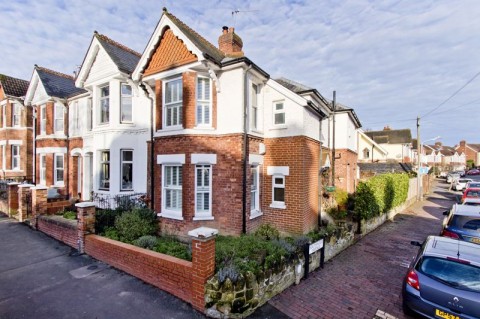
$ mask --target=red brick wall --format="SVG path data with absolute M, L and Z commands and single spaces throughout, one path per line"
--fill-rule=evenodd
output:
M 37 226 L 39 230 L 48 235 L 76 249 L 77 248 L 77 235 L 76 224 L 72 224 L 67 221 L 63 222 L 44 216 L 39 216 Z
M 315 228 L 317 224 L 318 204 L 318 180 L 319 158 L 319 143 L 302 136 L 293 137 L 265 139 L 266 151 L 263 168 L 262 189 L 263 196 L 262 201 L 262 207 L 264 210 L 263 221 L 272 224 L 278 229 L 284 232 L 301 234 L 309 231 Z M 285 176 L 285 201 L 286 209 L 271 208 L 272 198 L 272 176 L 267 175 L 267 166 L 289 166 L 289 176 Z
M 335 186 L 344 190 L 350 193 L 354 193 L 357 183 L 358 185 L 357 176 L 357 163 L 358 157 L 356 153 L 350 150 L 346 149 L 336 149 L 335 170 Z
M 48 201 L 46 205 L 47 213 L 48 214 L 55 214 L 61 211 L 62 211 L 67 207 L 71 206 L 71 203 L 67 200 L 55 200 L 51 201 Z
M 91 256 L 143 280 L 144 281 L 170 293 L 187 302 L 192 303 L 192 262 L 185 261 L 174 257 L 158 253 L 95 235 L 87 235 L 85 241 L 85 252 Z
M 236 134 L 217 137 L 211 136 L 180 136 L 155 138 L 155 154 L 185 154 L 186 162 L 183 166 L 183 222 L 163 217 L 160 224 L 163 229 L 168 232 L 181 235 L 192 229 L 202 226 L 218 229 L 223 234 L 240 234 L 242 229 L 242 179 L 243 175 L 242 166 L 242 134 Z M 217 164 L 212 166 L 212 213 L 215 219 L 210 221 L 193 221 L 195 202 L 195 185 L 194 181 L 195 173 L 195 165 L 191 164 L 191 153 L 198 153 L 217 154 Z M 154 174 L 155 182 L 155 209 L 157 213 L 161 212 L 162 199 L 161 194 L 162 169 L 161 165 L 157 164 L 155 155 Z

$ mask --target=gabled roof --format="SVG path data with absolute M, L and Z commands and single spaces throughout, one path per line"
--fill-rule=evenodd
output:
M 12 77 L 6 75 L 0 74 L 0 83 L 5 95 L 7 95 L 17 97 L 24 97 L 28 89 L 29 83 L 29 82 L 24 80 Z
M 480 152 L 480 144 L 466 144 L 466 146 L 471 148 L 473 150 L 477 152 Z
M 164 7 L 163 10 L 163 14 L 167 16 L 190 41 L 201 51 L 210 58 L 214 60 L 217 64 L 221 63 L 224 58 L 225 58 L 225 54 L 211 43 L 200 35 L 171 13 Z
M 458 154 L 454 147 L 453 147 L 442 145 L 440 147 L 436 145 L 424 145 L 424 146 L 436 151 L 437 152 L 444 156 L 452 156 L 456 153 Z M 460 153 L 459 155 L 461 155 Z
M 310 91 L 314 90 L 313 88 L 309 87 L 298 82 L 281 77 L 282 78 L 275 79 L 275 81 L 279 83 L 283 86 L 292 91 L 295 93 L 299 94 Z
M 353 108 L 351 108 L 337 102 L 335 104 L 335 113 L 339 113 L 348 112 L 351 116 L 353 121 L 357 126 L 357 128 L 360 128 L 362 126 L 360 121 Z
M 364 133 L 376 142 L 380 144 L 401 144 L 412 143 L 412 138 L 410 129 L 392 130 L 388 130 L 376 131 L 367 131 Z
M 68 75 L 35 65 L 35 70 L 47 94 L 51 97 L 63 98 L 67 98 L 73 96 L 86 92 L 86 91 L 75 86 L 74 77 Z
M 362 136 L 369 142 L 376 147 L 377 151 L 378 150 L 385 155 L 389 154 L 388 153 L 385 149 L 372 139 L 367 135 L 365 134 L 364 130 L 360 129 L 358 129 L 358 133 Z
M 95 31 L 93 36 L 98 39 L 100 43 L 112 60 L 115 63 L 119 70 L 129 74 L 133 72 L 139 60 L 140 60 L 141 54 L 111 39 L 106 36 Z

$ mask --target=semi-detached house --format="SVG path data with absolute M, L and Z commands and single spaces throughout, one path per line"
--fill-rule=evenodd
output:
M 150 187 L 154 190 L 154 208 L 161 220 L 162 229 L 180 236 L 201 225 L 216 228 L 223 234 L 237 234 L 254 230 L 259 224 L 270 223 L 285 233 L 305 233 L 315 228 L 318 222 L 318 208 L 321 124 L 329 109 L 321 95 L 312 93 L 302 96 L 274 80 L 263 70 L 244 55 L 242 41 L 232 28 L 224 27 L 219 38 L 219 48 L 214 46 L 165 9 L 132 76 L 133 80 L 148 88 L 155 103 L 153 151 L 154 161 Z
M 28 81 L 23 80 L 0 74 L 0 144 L 1 148 L 0 157 L 0 178 L 2 179 L 22 181 L 27 180 L 32 180 L 32 121 L 31 110 L 25 106 L 24 99 L 29 85 Z

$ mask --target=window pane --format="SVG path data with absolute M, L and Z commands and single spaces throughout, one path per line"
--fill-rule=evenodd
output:
M 283 188 L 274 188 L 274 201 L 279 202 L 284 202 L 285 189 Z
M 274 184 L 277 185 L 283 185 L 284 181 L 283 183 L 284 179 L 282 178 L 275 178 L 274 180 Z
M 209 105 L 205 105 L 204 108 L 204 124 L 210 124 L 210 107 Z
M 204 193 L 203 196 L 203 209 L 207 211 L 210 209 L 209 194 L 210 193 Z
M 122 154 L 123 156 L 123 160 L 126 161 L 132 161 L 133 159 L 133 151 L 123 151 Z
M 130 85 L 122 84 L 121 89 L 121 94 L 124 95 L 131 96 L 132 94 L 132 89 Z
M 133 164 L 131 163 L 123 163 L 122 166 L 122 189 L 132 189 L 132 172 Z
M 278 110 L 283 110 L 283 103 L 277 103 L 275 104 L 275 108 L 278 112 Z
M 279 113 L 275 114 L 275 124 L 285 124 L 285 114 L 283 113 Z
M 203 116 L 203 110 L 202 105 L 198 105 L 197 108 L 197 124 L 204 124 L 203 118 L 202 114 Z
M 101 97 L 108 97 L 109 95 L 109 86 L 108 86 L 101 88 Z
M 63 156 L 56 156 L 56 167 L 58 168 L 62 168 L 63 170 Z

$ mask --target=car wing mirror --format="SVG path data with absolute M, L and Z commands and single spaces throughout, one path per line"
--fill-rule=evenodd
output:
M 411 245 L 421 247 L 422 245 L 420 242 L 416 241 L 411 241 L 411 243 L 410 241 Z

